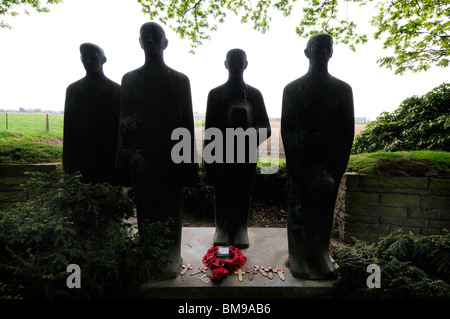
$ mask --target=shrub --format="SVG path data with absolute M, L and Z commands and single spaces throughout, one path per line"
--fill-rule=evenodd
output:
M 85 184 L 80 181 L 81 175 L 66 175 L 59 170 L 48 174 L 37 174 L 26 186 L 28 191 L 42 193 L 38 197 L 15 205 L 0 213 L 0 281 L 7 287 L 8 296 L 15 296 L 19 293 L 22 298 L 80 298 L 131 297 L 139 295 L 142 284 L 157 273 L 157 269 L 166 263 L 164 246 L 167 242 L 168 223 L 158 223 L 146 225 L 146 236 L 138 236 L 124 220 L 134 215 L 134 202 L 120 187 L 114 187 L 108 184 Z M 66 271 L 69 264 L 80 265 L 82 289 L 69 289 L 66 285 L 66 280 L 69 275 Z
M 447 230 L 441 235 L 424 236 L 403 233 L 399 230 L 381 238 L 378 243 L 369 246 L 365 243 L 357 240 L 354 246 L 341 248 L 331 254 L 340 267 L 336 270 L 340 277 L 336 284 L 334 293 L 339 297 L 350 298 L 450 298 L 450 234 Z M 381 288 L 367 288 L 366 280 L 369 275 L 366 271 L 369 264 L 379 264 L 381 272 Z
M 352 154 L 382 151 L 438 150 L 445 151 L 450 151 L 450 140 L 448 137 L 450 134 L 450 84 L 443 84 L 421 97 L 414 96 L 406 99 L 393 113 L 384 112 L 373 122 L 368 125 L 365 130 L 358 135 L 355 139 L 352 150 Z

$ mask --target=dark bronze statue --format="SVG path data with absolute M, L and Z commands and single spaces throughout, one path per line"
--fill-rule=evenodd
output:
M 348 84 L 328 74 L 328 63 L 333 51 L 333 38 L 326 34 L 317 34 L 309 39 L 305 53 L 309 61 L 309 70 L 304 76 L 292 82 L 285 87 L 283 95 L 281 129 L 286 158 L 288 191 L 288 231 L 289 267 L 294 277 L 317 279 L 333 278 L 334 267 L 329 254 L 329 245 L 335 202 L 339 185 L 347 165 L 354 135 L 354 117 L 352 89 Z
M 171 157 L 172 147 L 178 142 L 170 137 L 176 128 L 185 128 L 189 131 L 193 150 L 195 149 L 194 130 L 190 83 L 187 76 L 168 67 L 164 62 L 163 53 L 169 44 L 164 31 L 158 23 L 150 22 L 141 26 L 139 40 L 145 55 L 145 62 L 143 66 L 124 75 L 122 81 L 119 134 L 116 167 L 121 185 L 134 187 L 135 199 L 137 210 L 138 228 L 141 233 L 143 223 L 171 220 L 170 228 L 172 232 L 173 243 L 168 248 L 168 258 L 171 262 L 163 271 L 162 278 L 168 278 L 177 276 L 181 261 L 181 234 L 183 191 L 184 186 L 191 182 L 198 172 L 198 165 L 193 157 L 189 163 L 176 164 Z
M 80 46 L 81 60 L 86 71 L 86 76 L 68 86 L 66 92 L 64 122 L 63 163 L 64 172 L 70 173 L 81 172 L 84 182 L 108 182 L 112 184 L 116 183 L 114 166 L 115 162 L 118 132 L 119 110 L 120 86 L 106 77 L 103 71 L 103 65 L 106 61 L 105 54 L 99 46 L 89 43 L 85 43 Z
M 241 248 L 247 248 L 249 244 L 247 228 L 257 159 L 257 147 L 270 136 L 270 126 L 262 94 L 257 90 L 244 82 L 243 75 L 248 63 L 245 52 L 239 49 L 233 49 L 227 53 L 225 65 L 229 72 L 229 77 L 226 83 L 210 91 L 208 96 L 205 126 L 204 161 L 207 176 L 214 186 L 214 202 L 216 229 L 214 237 L 214 245 L 231 245 Z M 218 146 L 215 151 L 223 155 L 222 159 L 209 161 L 207 154 L 208 145 L 213 143 L 212 139 L 207 139 L 208 131 L 216 128 L 222 137 L 222 143 L 216 144 Z

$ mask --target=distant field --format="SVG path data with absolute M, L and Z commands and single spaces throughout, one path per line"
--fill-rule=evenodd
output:
M 355 136 L 359 134 L 360 132 L 364 130 L 367 125 L 368 124 L 364 124 L 356 123 L 355 126 Z M 279 129 L 281 126 L 281 121 L 270 121 L 271 127 L 273 129 Z
M 0 138 L 13 138 L 11 137 L 22 138 L 32 140 L 36 139 L 41 140 L 46 140 L 48 139 L 53 140 L 62 139 L 63 135 L 63 121 L 64 117 L 61 115 L 48 115 L 49 123 L 49 131 L 46 130 L 46 119 L 47 115 L 43 114 L 29 114 L 7 113 L 9 114 L 2 113 L 0 116 Z M 5 128 L 7 124 L 9 128 Z

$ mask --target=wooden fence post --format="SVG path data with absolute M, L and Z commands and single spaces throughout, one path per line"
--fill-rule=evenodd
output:
M 50 115 L 46 114 L 46 131 L 49 131 L 49 116 Z

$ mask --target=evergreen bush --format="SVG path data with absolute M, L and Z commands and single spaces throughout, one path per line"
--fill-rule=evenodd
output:
M 338 249 L 331 254 L 340 267 L 336 271 L 340 277 L 336 283 L 334 293 L 336 297 L 345 298 L 450 298 L 450 234 L 447 230 L 441 235 L 433 235 L 429 236 L 406 234 L 399 230 L 380 238 L 377 244 L 368 245 L 364 242 L 355 239 L 355 245 Z M 371 264 L 376 264 L 380 266 L 381 274 L 381 288 L 367 288 L 366 279 L 370 274 L 366 272 L 367 266 Z
M 358 135 L 355 139 L 352 150 L 352 154 L 368 153 L 379 151 L 391 152 L 396 151 L 431 150 L 450 151 L 450 84 L 444 83 L 421 97 L 414 96 L 404 100 L 400 106 L 392 113 L 384 112 L 374 121 L 367 125 L 366 129 Z
M 36 174 L 25 187 L 28 191 L 41 194 L 35 198 L 15 205 L 0 213 L 0 280 L 3 297 L 42 298 L 97 298 L 134 297 L 139 295 L 142 284 L 156 274 L 158 269 L 165 265 L 167 252 L 164 248 L 168 241 L 168 223 L 146 224 L 144 236 L 138 235 L 125 220 L 134 215 L 134 202 L 121 188 L 104 183 L 94 185 L 82 183 L 79 175 L 68 175 L 58 170 L 48 174 Z M 81 288 L 69 289 L 65 283 L 69 275 L 66 271 L 69 264 L 77 264 L 81 270 Z

